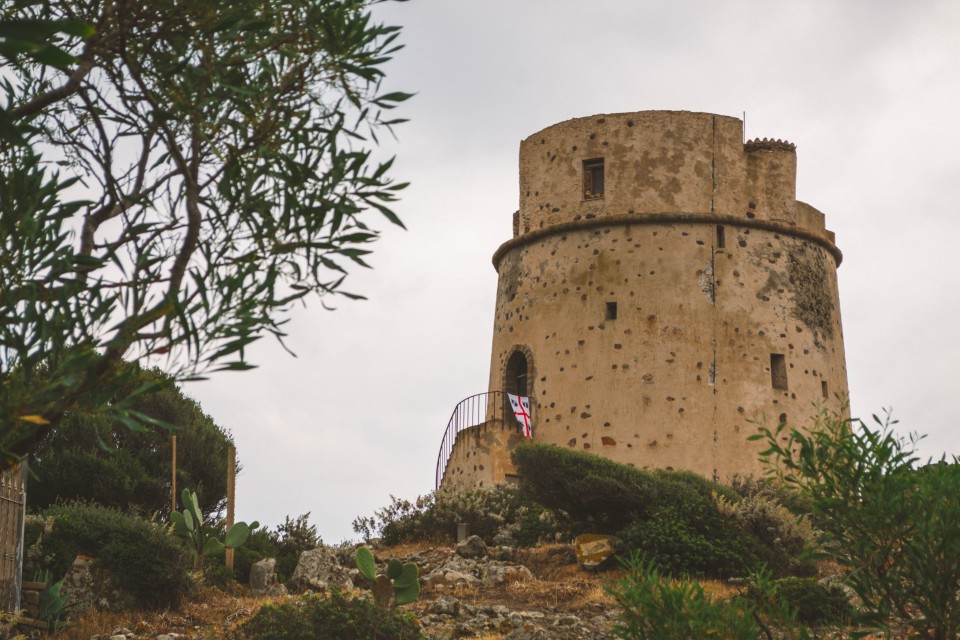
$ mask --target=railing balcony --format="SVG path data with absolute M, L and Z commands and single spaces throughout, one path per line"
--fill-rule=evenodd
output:
M 522 429 L 515 419 L 507 394 L 501 391 L 491 391 L 464 398 L 454 409 L 445 431 L 438 456 L 435 481 L 437 490 L 440 488 L 447 466 L 459 433 L 471 427 L 492 422 L 498 422 L 502 425 L 515 424 L 518 430 Z

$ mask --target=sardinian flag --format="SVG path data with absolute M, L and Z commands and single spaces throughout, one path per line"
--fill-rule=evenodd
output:
M 507 393 L 514 414 L 517 420 L 523 426 L 523 432 L 525 437 L 532 438 L 530 407 L 529 398 L 524 396 L 520 396 Z

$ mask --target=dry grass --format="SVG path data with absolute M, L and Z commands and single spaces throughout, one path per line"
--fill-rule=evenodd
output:
M 222 638 L 228 629 L 249 619 L 263 604 L 281 602 L 284 598 L 252 598 L 248 596 L 232 596 L 215 589 L 206 589 L 192 600 L 186 603 L 177 611 L 156 611 L 136 610 L 119 613 L 99 611 L 91 609 L 75 616 L 52 636 L 57 640 L 89 640 L 93 635 L 110 636 L 116 628 L 125 627 L 139 636 L 153 637 L 166 633 L 192 634 L 201 629 L 205 638 Z

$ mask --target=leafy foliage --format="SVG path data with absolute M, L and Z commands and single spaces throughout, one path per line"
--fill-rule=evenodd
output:
M 148 514 L 157 513 L 165 519 L 170 513 L 170 462 L 171 432 L 177 435 L 177 481 L 179 486 L 196 487 L 201 513 L 207 517 L 223 509 L 226 498 L 227 450 L 233 443 L 231 435 L 206 415 L 195 401 L 185 396 L 169 376 L 155 370 L 143 372 L 137 384 L 158 383 L 155 387 L 137 396 L 130 406 L 137 411 L 173 426 L 173 431 L 155 426 L 134 430 L 102 413 L 89 414 L 73 411 L 65 415 L 56 428 L 43 435 L 31 457 L 30 509 L 42 509 L 59 500 L 80 500 Z
M 513 460 L 521 477 L 520 488 L 530 499 L 550 509 L 568 514 L 573 527 L 580 532 L 592 532 L 618 535 L 629 548 L 642 551 L 658 562 L 661 569 L 677 574 L 687 573 L 722 577 L 743 576 L 760 567 L 765 559 L 776 560 L 773 567 L 783 571 L 790 566 L 790 560 L 779 555 L 796 553 L 794 549 L 770 548 L 767 537 L 756 535 L 743 521 L 731 516 L 731 506 L 741 503 L 741 498 L 732 488 L 707 480 L 690 472 L 652 471 L 640 470 L 593 455 L 547 445 L 523 445 L 513 452 Z M 720 504 L 727 504 L 727 513 L 720 509 Z
M 507 484 L 468 490 L 441 490 L 419 497 L 413 502 L 391 496 L 391 504 L 375 512 L 374 516 L 355 518 L 352 529 L 368 541 L 379 536 L 386 545 L 425 540 L 452 542 L 456 540 L 457 524 L 466 522 L 471 533 L 489 541 L 502 529 L 509 530 L 520 545 L 534 545 L 543 537 L 553 538 L 565 531 L 558 516 L 525 498 L 516 487 Z
M 830 624 L 844 624 L 850 620 L 853 608 L 843 589 L 836 585 L 824 585 L 814 578 L 787 577 L 772 581 L 768 590 L 761 589 L 755 584 L 750 585 L 745 595 L 746 598 L 760 604 L 772 594 L 777 601 L 786 603 L 793 609 L 796 622 L 802 624 L 815 627 Z
M 275 532 L 269 534 L 276 548 L 276 570 L 279 581 L 286 582 L 292 575 L 301 553 L 316 548 L 322 544 L 315 525 L 310 525 L 308 519 L 311 513 L 307 512 L 293 519 L 287 516 L 282 524 L 278 525 Z
M 654 563 L 634 556 L 627 564 L 627 574 L 618 586 L 607 589 L 621 608 L 620 620 L 612 629 L 614 636 L 626 640 L 684 640 L 715 637 L 731 640 L 756 640 L 759 636 L 759 629 L 750 610 L 728 602 L 714 600 L 706 594 L 699 582 L 687 580 L 672 581 L 662 578 Z
M 378 575 L 374 556 L 368 547 L 362 546 L 355 551 L 355 560 L 357 568 L 361 575 L 372 583 L 372 590 L 375 602 L 382 607 L 407 604 L 416 600 L 420 595 L 419 568 L 413 563 L 402 563 L 397 560 L 390 560 L 386 568 L 385 574 Z
M 45 572 L 42 582 L 47 585 L 40 593 L 37 614 L 39 620 L 47 622 L 49 632 L 53 633 L 58 629 L 68 610 L 67 596 L 61 593 L 64 578 L 54 582 L 51 578 L 49 572 Z
M 33 572 L 47 571 L 54 576 L 63 576 L 78 554 L 94 557 L 99 567 L 105 570 L 118 587 L 133 597 L 137 605 L 146 608 L 162 608 L 176 606 L 191 587 L 187 576 L 188 560 L 183 548 L 165 526 L 103 506 L 79 503 L 51 505 L 42 515 L 53 520 L 52 529 L 38 542 L 43 551 L 31 550 L 28 554 L 34 566 L 27 568 Z M 27 544 L 39 544 L 28 539 Z
M 727 600 L 715 599 L 707 594 L 700 583 L 687 578 L 671 579 L 660 574 L 657 562 L 636 554 L 623 561 L 626 573 L 621 582 L 606 589 L 621 607 L 620 621 L 611 629 L 614 635 L 625 640 L 687 640 L 691 638 L 722 638 L 726 640 L 755 640 L 761 637 L 788 640 L 810 640 L 810 625 L 841 620 L 849 607 L 841 591 L 822 587 L 814 580 L 789 578 L 775 581 L 765 569 L 750 575 L 748 593 Z M 826 595 L 826 602 L 817 602 L 811 599 Z
M 6 74 L 0 90 L 0 123 L 10 135 L 0 139 L 0 343 L 0 454 L 5 464 L 23 456 L 68 412 L 106 411 L 129 426 L 151 424 L 151 419 L 132 405 L 136 387 L 125 397 L 117 393 L 132 379 L 121 360 L 153 360 L 179 381 L 217 370 L 250 368 L 244 349 L 266 334 L 282 339 L 285 316 L 293 304 L 312 294 L 344 293 L 341 288 L 348 266 L 366 266 L 367 245 L 377 239 L 368 211 L 400 224 L 391 207 L 402 186 L 389 177 L 393 159 L 378 161 L 371 155 L 378 133 L 401 121 L 384 115 L 410 95 L 381 91 L 382 67 L 397 49 L 398 27 L 373 23 L 368 6 L 378 0 L 241 0 L 225 3 L 155 0 L 124 4 L 122 11 L 106 0 L 44 0 L 14 4 L 3 11 L 0 40 Z M 82 200 L 67 201 L 67 189 L 81 194 Z M 62 179 L 53 163 L 71 176 Z
M 183 511 L 175 511 L 170 515 L 170 520 L 176 534 L 186 541 L 194 563 L 194 567 L 202 572 L 204 567 L 204 557 L 221 557 L 227 548 L 235 549 L 243 545 L 249 537 L 251 530 L 258 527 L 259 523 L 236 522 L 226 530 L 222 540 L 216 535 L 214 530 L 205 520 L 200 509 L 196 493 L 188 489 L 183 489 L 181 502 L 184 506 Z
M 328 595 L 309 595 L 296 602 L 277 605 L 265 605 L 248 621 L 239 627 L 241 637 L 250 640 L 312 640 L 316 638 L 337 638 L 341 640 L 419 640 L 423 638 L 416 620 L 412 614 L 400 612 L 394 609 L 383 608 L 364 598 L 348 598 L 336 590 Z
M 896 421 L 874 417 L 876 427 L 821 413 L 809 430 L 803 431 L 781 425 L 774 430 L 766 429 L 762 437 L 769 448 L 764 452 L 773 472 L 808 499 L 821 552 L 847 569 L 845 582 L 854 589 L 862 602 L 863 612 L 858 621 L 884 630 L 892 619 L 900 619 L 910 626 L 918 637 L 953 640 L 960 631 L 960 507 L 956 494 L 960 481 L 960 467 L 956 458 L 951 463 L 944 460 L 917 468 L 916 436 L 904 441 L 891 430 Z
M 715 501 L 721 513 L 736 522 L 740 529 L 748 531 L 762 543 L 757 549 L 762 562 L 778 575 L 811 575 L 816 571 L 812 561 L 805 552 L 814 542 L 813 530 L 806 516 L 797 516 L 786 507 L 784 501 L 792 502 L 785 491 L 763 481 L 734 483 L 734 487 L 742 497 L 734 502 L 719 495 Z

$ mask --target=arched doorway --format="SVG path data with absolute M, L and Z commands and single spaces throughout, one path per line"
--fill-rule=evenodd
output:
M 530 387 L 529 384 L 529 369 L 527 359 L 524 353 L 519 350 L 515 350 L 508 359 L 505 377 L 505 392 L 520 396 L 529 396 Z

